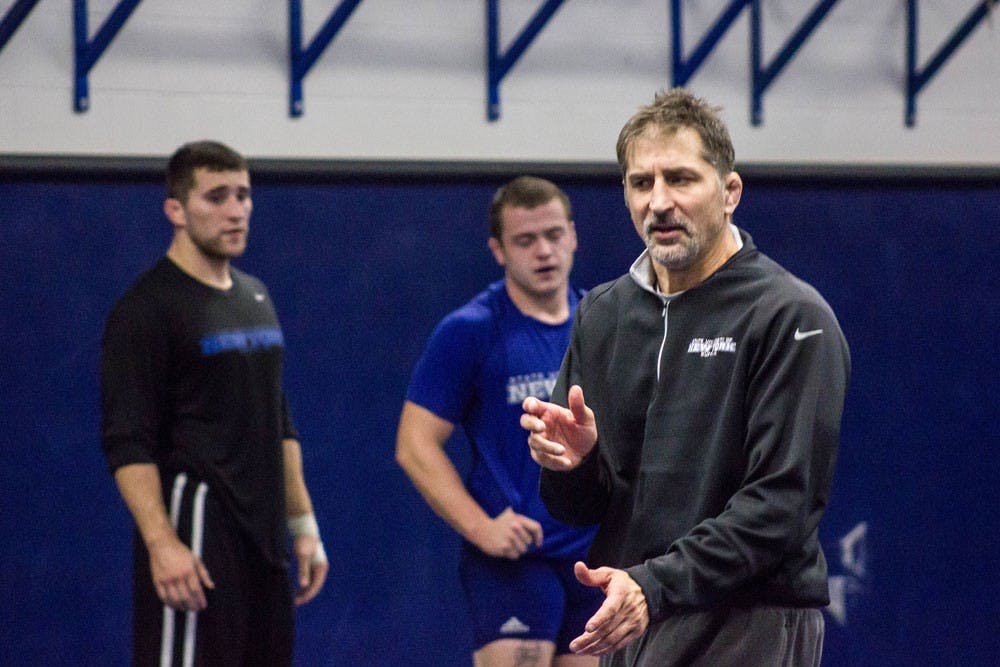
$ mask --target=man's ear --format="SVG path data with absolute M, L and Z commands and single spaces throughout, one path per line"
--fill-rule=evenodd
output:
M 163 208 L 164 213 L 175 228 L 186 226 L 186 218 L 183 205 L 177 198 L 168 198 L 164 200 Z
M 492 253 L 496 261 L 501 267 L 505 266 L 505 258 L 502 245 L 499 240 L 492 236 L 488 240 L 488 246 Z
M 741 197 L 743 185 L 741 178 L 735 171 L 728 173 L 725 179 L 725 210 L 728 215 L 732 215 L 739 203 Z

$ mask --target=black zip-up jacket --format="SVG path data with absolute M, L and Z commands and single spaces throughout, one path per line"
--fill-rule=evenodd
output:
M 833 312 L 817 292 L 756 249 L 750 236 L 740 229 L 742 248 L 702 284 L 668 299 L 651 286 L 649 258 L 641 255 L 629 274 L 591 290 L 577 309 L 571 341 L 551 400 L 565 406 L 568 387 L 579 383 L 596 418 L 598 444 L 573 472 L 542 471 L 541 495 L 553 516 L 572 525 L 600 524 L 587 565 L 624 568 L 643 589 L 653 623 L 677 612 L 728 605 L 824 606 L 829 603 L 826 564 L 818 539 L 818 524 L 827 504 L 838 443 L 842 407 L 850 370 L 848 347 Z

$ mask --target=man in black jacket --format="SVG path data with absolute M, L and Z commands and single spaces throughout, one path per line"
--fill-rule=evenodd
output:
M 829 495 L 850 366 L 848 349 L 833 312 L 817 292 L 757 250 L 750 236 L 731 222 L 743 189 L 730 138 L 714 107 L 681 89 L 659 94 L 621 129 L 617 147 L 627 206 L 646 248 L 626 275 L 592 290 L 578 307 L 570 345 L 550 403 L 527 398 L 522 419 L 533 457 L 542 467 L 541 494 L 554 517 L 575 525 L 600 525 L 586 564 L 575 565 L 579 580 L 602 589 L 607 599 L 570 648 L 580 653 L 602 656 L 602 665 L 818 665 L 824 632 L 821 608 L 828 603 L 825 561 L 818 540 L 818 525 Z

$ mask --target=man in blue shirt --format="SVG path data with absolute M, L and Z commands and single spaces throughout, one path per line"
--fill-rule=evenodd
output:
M 543 179 L 523 175 L 497 190 L 491 205 L 489 248 L 505 274 L 462 307 L 446 316 L 434 331 L 412 377 L 400 419 L 396 458 L 430 506 L 464 538 L 459 570 L 472 615 L 476 665 L 521 664 L 571 666 L 597 665 L 595 658 L 572 655 L 568 645 L 603 601 L 599 591 L 582 586 L 573 575 L 572 566 L 588 549 L 594 531 L 571 528 L 554 520 L 538 497 L 539 470 L 531 458 L 519 422 L 522 401 L 530 395 L 547 401 L 569 340 L 573 316 L 580 294 L 568 283 L 577 241 L 568 198 L 556 185 Z M 463 482 L 443 447 L 460 424 L 473 450 L 470 471 Z

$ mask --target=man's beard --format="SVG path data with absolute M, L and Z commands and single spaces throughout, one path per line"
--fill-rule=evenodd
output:
M 702 241 L 690 232 L 690 228 L 687 224 L 672 221 L 668 223 L 656 222 L 645 223 L 645 241 L 650 256 L 654 261 L 668 269 L 675 270 L 681 270 L 690 266 L 697 257 L 701 249 Z M 652 232 L 653 226 L 668 224 L 682 228 L 683 232 L 673 244 L 662 244 L 657 242 Z
M 207 238 L 189 234 L 189 238 L 202 254 L 211 259 L 220 260 L 229 260 L 240 256 L 245 252 L 246 246 L 246 237 L 244 234 L 243 243 L 234 249 L 227 243 L 224 236 L 211 237 Z

